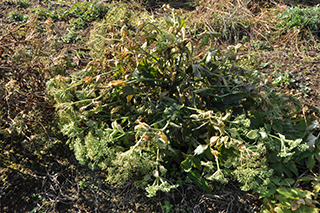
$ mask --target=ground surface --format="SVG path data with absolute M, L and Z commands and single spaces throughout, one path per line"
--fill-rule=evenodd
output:
M 29 148 L 37 144 L 23 144 L 23 134 L 18 137 L 9 137 L 3 131 L 0 136 L 0 212 L 7 212 L 142 212 L 165 212 L 166 207 L 175 212 L 231 212 L 258 212 L 262 202 L 257 195 L 241 192 L 235 183 L 231 183 L 216 190 L 211 194 L 207 194 L 191 184 L 186 184 L 169 195 L 159 194 L 153 199 L 147 198 L 142 190 L 135 189 L 130 182 L 122 188 L 111 186 L 105 183 L 103 171 L 93 171 L 79 164 L 74 158 L 71 150 L 65 145 L 57 144 L 48 151 L 36 152 Z M 283 73 L 287 71 L 294 81 L 291 87 L 297 87 L 292 92 L 298 92 L 304 102 L 309 108 L 320 107 L 320 48 L 317 44 L 319 37 L 309 43 L 304 40 L 296 41 L 294 32 L 278 40 L 270 39 L 268 44 L 272 47 L 266 50 L 260 50 L 248 41 L 242 42 L 245 47 L 239 53 L 245 56 L 252 54 L 258 61 L 252 62 L 252 68 L 270 75 L 277 69 Z M 30 6 L 24 7 L 13 0 L 2 0 L 0 11 L 0 51 L 11 50 L 27 39 L 25 35 L 17 35 L 9 40 L 5 40 L 10 33 L 15 33 L 15 29 L 22 24 L 8 17 L 13 10 L 26 15 L 32 13 L 32 8 L 48 6 L 41 1 L 30 1 Z M 312 6 L 318 4 L 317 0 L 276 1 L 262 0 L 252 0 L 248 6 L 255 17 L 262 16 L 272 12 L 272 7 L 280 8 L 293 5 Z M 185 1 L 173 2 L 172 7 L 185 9 L 194 12 L 194 16 L 201 17 L 210 17 L 210 1 L 201 1 L 197 4 Z M 86 46 L 78 43 L 64 43 L 58 48 L 66 50 L 66 54 L 74 56 L 72 49 L 81 49 L 85 52 L 75 62 L 74 69 L 81 69 L 90 58 L 85 54 Z M 5 77 L 3 73 L 6 68 L 11 66 L 18 70 L 23 68 L 23 63 L 13 63 L 4 53 L 1 57 L 0 67 L 2 81 Z M 55 32 L 62 35 L 66 34 L 70 23 L 59 22 L 55 24 Z M 149 1 L 145 6 L 149 12 L 155 10 L 164 3 Z M 222 49 L 235 42 L 228 39 L 217 41 L 217 46 Z M 47 56 L 51 61 L 62 57 L 62 51 L 56 51 Z M 86 29 L 78 31 L 84 38 L 88 38 L 91 25 Z M 49 1 L 52 8 L 69 7 L 66 5 Z M 34 35 L 34 39 L 44 39 L 40 36 Z M 258 39 L 258 35 L 252 35 L 254 39 Z M 171 202 L 176 204 L 170 207 Z M 45 71 L 49 67 L 43 67 Z

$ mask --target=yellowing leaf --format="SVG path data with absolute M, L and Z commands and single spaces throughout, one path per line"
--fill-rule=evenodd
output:
M 93 78 L 89 76 L 84 78 L 83 77 L 82 82 L 86 82 L 89 83 L 92 79 Z
M 292 212 L 293 211 L 294 211 L 298 209 L 299 205 L 298 206 L 297 202 L 293 201 L 291 205 Z
M 138 123 L 140 124 L 136 125 L 134 129 L 137 130 L 146 130 L 150 129 L 150 126 L 148 124 L 144 123 Z
M 132 100 L 133 96 L 134 95 L 128 95 L 126 96 L 127 102 L 128 103 Z
M 167 144 L 168 144 L 168 140 L 166 135 L 165 134 L 161 134 L 160 136 L 160 140 L 161 139 Z
M 218 157 L 219 153 L 217 150 L 213 150 L 212 148 L 211 152 L 214 156 Z
M 122 109 L 122 106 L 116 106 L 118 107 L 114 107 L 111 111 L 110 113 L 113 114 L 117 112 L 121 109 Z
M 122 51 L 122 55 L 121 53 L 122 57 L 123 57 L 127 55 L 127 54 L 131 52 L 125 47 L 124 47 Z
M 229 137 L 227 136 L 225 136 L 221 138 L 221 143 L 226 143 L 229 139 Z

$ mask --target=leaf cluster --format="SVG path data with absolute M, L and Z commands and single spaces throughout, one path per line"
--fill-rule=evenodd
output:
M 305 8 L 295 7 L 289 8 L 284 12 L 277 17 L 284 21 L 280 24 L 277 26 L 284 26 L 288 29 L 290 29 L 294 27 L 303 28 L 307 28 L 314 32 L 315 32 L 319 31 L 319 27 L 320 11 L 320 5 L 316 5 L 316 6 L 309 8 Z
M 69 76 L 58 75 L 47 83 L 48 91 L 54 98 L 58 112 L 61 131 L 68 137 L 70 146 L 81 163 L 88 163 L 91 168 L 99 167 L 109 171 L 107 180 L 112 183 L 123 184 L 129 180 L 134 180 L 137 186 L 144 186 L 149 196 L 154 196 L 158 190 L 167 191 L 178 186 L 172 182 L 166 171 L 178 165 L 197 186 L 210 192 L 209 181 L 226 183 L 231 179 L 238 180 L 243 190 L 252 190 L 260 193 L 268 188 L 272 178 L 277 177 L 281 178 L 298 176 L 299 171 L 297 167 L 305 162 L 305 157 L 298 163 L 297 158 L 309 152 L 307 142 L 308 132 L 306 128 L 310 121 L 298 116 L 301 111 L 301 103 L 292 97 L 284 95 L 269 80 L 238 66 L 238 59 L 236 53 L 240 46 L 231 46 L 224 57 L 219 51 L 208 47 L 206 52 L 199 53 L 195 50 L 207 46 L 217 37 L 222 36 L 218 33 L 206 31 L 198 35 L 200 43 L 191 39 L 186 23 L 179 13 L 167 6 L 163 6 L 166 13 L 163 20 L 145 16 L 140 21 L 127 19 L 131 15 L 123 7 L 110 9 L 104 22 L 97 24 L 92 32 L 90 44 L 93 49 L 91 53 L 95 58 L 84 69 Z M 116 10 L 120 16 L 114 17 Z M 112 23 L 108 17 L 114 18 Z

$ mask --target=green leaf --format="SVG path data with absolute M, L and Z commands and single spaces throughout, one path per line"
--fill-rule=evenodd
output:
M 192 64 L 193 74 L 194 72 L 194 77 L 201 79 L 201 70 L 202 72 L 205 68 L 199 64 Z
M 211 39 L 216 38 L 222 36 L 222 34 L 221 33 L 213 32 L 207 32 L 205 33 L 211 37 Z
M 200 172 L 196 170 L 197 171 L 190 170 L 192 171 L 188 172 L 188 177 L 194 181 L 192 182 L 196 184 L 195 185 L 209 193 L 211 192 L 211 191 L 208 181 L 207 181 L 203 178 L 201 178 Z
M 208 144 L 204 145 L 200 145 L 194 150 L 194 154 L 196 155 L 200 155 L 201 154 L 208 148 Z
M 307 158 L 312 155 L 312 153 L 308 151 L 304 151 L 306 152 L 301 153 L 297 160 L 295 161 L 299 163 L 299 162 L 303 162 L 303 159 Z
M 312 170 L 313 166 L 314 168 L 315 162 L 314 154 L 310 156 L 309 157 L 307 163 L 307 165 L 308 169 Z
M 124 95 L 128 96 L 129 95 L 134 95 L 135 93 L 133 87 L 129 86 L 126 86 L 122 88 L 122 90 L 124 94 Z
M 275 162 L 277 163 L 273 163 L 271 166 L 271 168 L 275 171 L 277 175 L 281 177 L 282 175 L 283 177 L 284 173 L 289 177 L 291 178 L 292 176 L 292 174 L 288 167 L 282 162 Z
M 181 162 L 181 166 L 185 172 L 189 172 L 191 170 L 193 162 L 193 157 L 188 157 L 188 158 Z
M 313 177 L 305 176 L 301 178 L 300 177 L 299 181 L 311 181 L 315 179 Z
M 283 196 L 288 199 L 288 198 L 291 199 L 296 199 L 298 196 L 299 198 L 299 196 L 296 191 L 292 189 L 280 188 L 276 190 L 278 191 L 277 192 Z
M 281 210 L 283 209 L 279 207 L 275 207 L 274 210 L 276 213 L 287 213 L 283 210 Z
M 252 130 L 248 132 L 246 136 L 250 139 L 253 140 L 258 138 L 259 137 L 258 130 Z
M 295 162 L 289 162 L 288 161 L 287 166 L 297 177 L 298 175 L 298 170 L 296 166 Z
M 210 90 L 210 88 L 201 88 L 203 89 L 199 89 L 192 91 L 195 93 L 200 93 L 204 92 L 208 90 Z
M 201 170 L 202 168 L 201 161 L 196 157 L 194 157 L 193 160 L 193 166 L 198 169 Z
M 227 105 L 234 104 L 238 104 L 241 100 L 247 96 L 247 94 L 243 92 L 239 92 L 237 93 L 229 94 L 227 97 L 223 98 L 223 103 Z
M 199 48 L 200 49 L 208 43 L 210 39 L 209 36 L 210 35 L 205 35 L 202 40 L 200 45 Z
M 315 150 L 314 154 L 317 160 L 320 161 L 320 152 L 317 148 L 317 150 Z
M 279 185 L 280 182 L 281 180 L 280 178 L 271 178 L 270 180 L 271 180 L 272 182 L 269 183 L 272 185 L 274 183 L 274 184 Z M 271 187 L 268 185 L 269 187 Z M 272 182 L 274 182 L 272 183 Z
M 283 180 L 278 184 L 281 186 L 288 186 L 289 187 L 294 184 L 295 180 L 291 178 L 287 178 Z
M 260 198 L 265 197 L 269 197 L 275 194 L 276 192 L 277 186 L 274 184 L 270 182 L 268 185 L 268 188 L 260 193 Z
M 277 121 L 273 123 L 272 128 L 273 129 L 277 132 L 282 134 L 283 132 L 282 122 L 281 121 Z
M 173 26 L 174 25 L 174 21 L 172 17 L 168 15 L 165 14 L 164 18 L 166 22 L 169 26 Z

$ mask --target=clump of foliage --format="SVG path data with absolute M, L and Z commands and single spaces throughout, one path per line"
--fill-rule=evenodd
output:
M 267 199 L 264 200 L 265 203 L 265 207 L 263 208 L 261 212 L 265 213 L 278 212 L 306 212 L 315 213 L 319 212 L 319 209 L 315 205 L 319 203 L 315 200 L 318 196 L 318 195 L 312 192 L 298 188 L 287 188 L 281 187 L 279 188 L 274 188 L 275 193 L 272 197 L 271 201 Z
M 62 21 L 67 21 L 73 19 L 79 19 L 79 21 L 82 21 L 86 23 L 86 24 L 96 20 L 102 19 L 108 10 L 108 7 L 96 1 L 94 2 L 82 2 L 76 3 L 71 6 L 68 6 L 71 8 L 60 8 L 58 11 L 57 9 L 49 10 L 44 9 L 40 8 L 35 8 L 34 10 L 35 14 L 46 19 L 50 17 L 51 18 L 55 21 L 61 20 Z
M 30 4 L 29 0 L 14 0 L 14 4 L 15 4 L 23 8 L 26 8 L 30 6 Z
M 82 2 L 76 3 L 71 6 L 67 5 L 69 8 L 61 8 L 58 10 L 54 8 L 52 10 L 48 10 L 40 8 L 35 8 L 34 11 L 38 17 L 46 19 L 50 19 L 54 22 L 59 21 L 69 21 L 70 25 L 68 32 L 62 36 L 61 40 L 66 43 L 79 42 L 83 42 L 84 38 L 83 40 L 82 36 L 76 31 L 80 29 L 85 29 L 91 22 L 102 19 L 105 15 L 109 8 L 103 4 L 96 1 L 97 2 Z
M 154 196 L 158 190 L 167 191 L 178 186 L 167 172 L 175 165 L 179 165 L 192 181 L 206 191 L 210 191 L 209 181 L 226 183 L 231 179 L 237 180 L 245 191 L 263 192 L 269 188 L 272 178 L 293 178 L 299 174 L 298 166 L 303 165 L 306 159 L 312 158 L 308 149 L 307 139 L 310 135 L 307 129 L 308 121 L 298 116 L 301 109 L 300 103 L 292 97 L 283 94 L 267 79 L 260 79 L 261 75 L 237 66 L 236 52 L 240 46 L 230 46 L 227 56 L 222 56 L 218 50 L 207 48 L 207 52 L 198 55 L 194 49 L 204 47 L 221 34 L 207 31 L 197 35 L 201 42 L 197 43 L 188 37 L 189 33 L 186 23 L 174 10 L 165 5 L 164 10 L 170 11 L 162 20 L 146 16 L 139 22 L 135 20 L 130 21 L 131 14 L 123 7 L 117 7 L 110 9 L 106 16 L 106 21 L 97 25 L 92 32 L 90 45 L 94 48 L 91 53 L 94 58 L 85 69 L 67 76 L 58 75 L 47 83 L 48 90 L 54 99 L 59 114 L 60 130 L 69 138 L 68 142 L 81 164 L 87 163 L 93 169 L 97 167 L 108 170 L 107 181 L 121 185 L 130 179 L 134 179 L 136 186 L 144 186 L 149 196 Z
M 97 1 L 93 2 L 81 2 L 72 5 L 70 9 L 66 11 L 62 17 L 71 17 L 78 18 L 86 22 L 92 22 L 92 21 L 101 19 L 104 17 L 108 10 L 108 6 L 107 8 L 104 4 L 102 4 Z
M 23 15 L 22 13 L 16 11 L 12 11 L 9 15 L 9 19 L 10 18 L 16 21 L 23 23 L 27 22 L 28 18 L 28 17 L 27 15 Z
M 251 46 L 260 50 L 265 50 L 269 51 L 274 49 L 273 48 L 270 43 L 266 41 L 254 40 L 253 39 Z
M 283 13 L 279 15 L 277 17 L 284 21 L 277 25 L 279 26 L 284 26 L 288 29 L 290 29 L 294 27 L 303 28 L 307 28 L 314 32 L 315 32 L 319 31 L 320 27 L 320 5 L 316 5 L 316 6 L 309 8 L 305 8 L 295 7 L 289 8 Z

